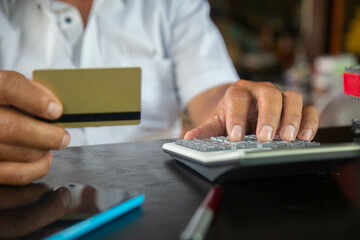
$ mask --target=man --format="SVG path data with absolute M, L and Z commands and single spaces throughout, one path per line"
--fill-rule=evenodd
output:
M 277 132 L 283 140 L 289 141 L 297 138 L 311 140 L 317 131 L 318 123 L 317 111 L 312 107 L 303 106 L 301 96 L 294 92 L 282 92 L 271 83 L 257 83 L 238 79 L 219 34 L 209 17 L 209 7 L 206 1 L 200 0 L 181 1 L 177 0 L 105 0 L 62 1 L 36 0 L 21 1 L 9 0 L 0 3 L 0 111 L 0 183 L 20 185 L 28 183 L 45 175 L 48 171 L 53 158 L 49 150 L 65 148 L 69 143 L 71 134 L 71 145 L 96 144 L 179 136 L 181 128 L 178 112 L 181 108 L 185 109 L 197 127 L 186 134 L 185 138 L 201 138 L 222 135 L 229 135 L 232 141 L 240 141 L 247 132 L 255 132 L 260 141 L 271 141 Z M 62 114 L 61 103 L 50 90 L 29 80 L 33 69 L 55 68 L 130 67 L 139 65 L 142 69 L 142 116 L 141 125 L 75 129 L 66 130 L 35 119 L 33 115 L 49 119 L 56 119 Z

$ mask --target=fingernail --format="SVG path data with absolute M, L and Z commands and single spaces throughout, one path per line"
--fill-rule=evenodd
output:
M 187 134 L 184 135 L 184 139 L 189 139 L 188 135 L 189 137 L 189 132 L 191 131 L 189 131 L 185 133 Z
M 273 134 L 273 129 L 272 127 L 268 125 L 264 125 L 261 130 L 259 136 L 259 138 L 263 141 L 271 141 Z
M 230 136 L 233 142 L 234 141 L 240 141 L 242 139 L 243 135 L 243 128 L 239 125 L 234 125 L 231 132 Z
M 307 140 L 310 141 L 312 137 L 313 133 L 313 131 L 311 130 L 305 130 L 301 136 L 301 137 L 303 140 Z
M 48 159 L 50 164 L 51 165 L 53 161 L 53 154 L 49 153 L 46 155 L 48 155 Z
M 54 102 L 50 102 L 48 106 L 47 112 L 48 116 L 53 117 L 51 118 L 56 118 L 60 116 L 62 112 L 62 107 L 58 104 Z
M 65 133 L 62 140 L 61 147 L 62 148 L 66 147 L 69 143 L 70 141 L 70 135 L 67 133 Z
M 294 126 L 290 125 L 288 125 L 284 128 L 283 133 L 283 137 L 287 140 L 291 141 L 295 139 L 296 130 Z

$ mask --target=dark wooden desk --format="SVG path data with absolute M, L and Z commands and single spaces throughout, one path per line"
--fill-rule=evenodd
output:
M 52 168 L 48 175 L 40 181 L 55 186 L 73 182 L 93 184 L 100 186 L 115 186 L 121 188 L 136 189 L 146 194 L 146 200 L 141 208 L 96 231 L 85 239 L 96 239 L 100 237 L 106 239 L 178 239 L 179 235 L 211 186 L 209 182 L 176 161 L 162 151 L 161 146 L 166 140 L 157 141 L 71 148 L 54 152 L 55 158 Z M 354 161 L 329 174 L 285 177 L 268 179 L 245 180 L 224 184 L 224 195 L 215 219 L 208 234 L 206 239 L 360 239 L 360 161 Z M 331 138 L 351 139 L 350 129 L 344 128 L 319 130 L 317 141 L 327 142 Z

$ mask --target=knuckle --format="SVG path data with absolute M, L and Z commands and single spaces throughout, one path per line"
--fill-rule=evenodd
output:
M 23 75 L 15 71 L 0 71 L 0 104 L 10 105 L 15 102 L 17 97 L 19 97 L 16 93 L 16 89 L 22 88 L 21 87 L 25 78 Z
M 284 91 L 284 93 L 283 94 L 290 97 L 297 97 L 301 96 L 301 95 L 297 93 L 298 92 L 291 90 L 287 90 L 289 91 Z
M 255 83 L 258 85 L 256 86 L 259 90 L 264 91 L 281 92 L 281 91 L 277 86 L 272 83 L 267 81 L 268 82 L 261 82 Z
M 293 113 L 288 116 L 287 117 L 286 121 L 283 123 L 286 125 L 290 124 L 294 126 L 296 128 L 298 128 L 300 124 L 301 120 L 301 115 Z
M 228 95 L 230 92 L 230 94 L 235 92 L 242 88 L 242 86 L 237 82 L 234 84 L 230 85 L 227 91 Z
M 290 118 L 293 122 L 297 122 L 297 123 L 301 121 L 301 114 L 293 113 L 292 113 L 290 117 Z
M 232 100 L 233 98 L 237 98 L 237 99 L 241 98 L 242 99 L 246 99 L 251 98 L 251 95 L 248 90 L 239 85 L 233 85 L 229 87 L 227 92 L 226 93 L 226 98 L 229 98 L 227 99 Z
M 18 134 L 21 134 L 20 127 L 18 123 L 13 121 L 5 121 L 7 122 L 3 124 L 1 129 L 2 129 L 5 134 L 6 135 L 10 137 L 13 136 L 18 136 Z
M 14 122 L 8 122 L 5 125 L 6 130 L 7 128 L 7 135 L 10 136 L 16 136 L 20 133 L 21 133 L 20 127 L 18 123 Z
M 17 135 L 19 132 L 20 127 L 18 122 L 13 120 L 9 115 L 9 113 L 5 111 L 1 111 L 0 109 L 0 131 L 3 136 L 11 138 L 11 136 L 17 136 Z
M 7 71 L 1 70 L 0 73 L 0 83 L 4 83 L 3 82 L 11 79 L 15 76 L 14 75 L 18 74 L 17 72 L 13 71 Z
M 273 83 L 269 82 L 260 82 L 260 84 L 264 87 L 270 88 L 268 87 L 273 88 L 277 89 L 277 88 Z
M 264 89 L 268 89 L 266 90 L 270 89 L 273 89 L 279 91 L 279 90 L 273 83 L 269 82 L 259 82 L 259 88 Z
M 318 113 L 317 109 L 313 106 L 304 106 L 304 110 L 312 114 L 314 114 L 318 115 Z
M 296 99 L 294 100 L 301 101 L 301 103 L 303 99 L 301 95 L 301 94 L 295 91 L 290 90 L 288 91 L 283 92 L 284 96 L 288 97 L 289 98 Z
M 46 152 L 46 150 L 36 149 L 31 148 L 26 151 L 26 156 L 27 156 L 26 160 L 30 162 L 34 162 L 42 157 Z
M 273 114 L 264 114 L 260 117 L 266 121 L 263 122 L 266 122 L 273 126 L 277 126 L 277 125 L 279 122 L 279 117 Z
M 243 107 L 250 106 L 251 102 L 252 102 L 252 98 L 251 98 L 250 94 L 242 93 L 238 95 L 235 100 L 237 101 L 233 103 L 237 105 L 233 106 L 236 108 L 240 108 L 243 109 Z M 241 103 L 241 106 L 239 106 L 239 103 Z
M 248 85 L 253 83 L 254 82 L 250 81 L 247 80 L 242 79 L 235 82 L 235 83 L 230 86 L 233 87 L 244 87 Z
M 2 94 L 8 93 L 14 86 L 18 81 L 15 80 L 19 78 L 20 78 L 21 74 L 17 72 L 13 71 L 0 71 L 0 90 Z
M 283 97 L 282 93 L 278 88 L 274 87 L 261 87 L 263 88 L 259 88 L 259 98 L 264 98 L 262 99 L 267 100 L 270 95 L 272 97 L 270 98 L 276 101 L 281 101 L 282 103 Z
M 239 101 L 244 102 L 245 100 L 245 102 L 250 100 L 251 98 L 251 94 L 247 91 L 239 90 L 235 92 L 235 90 L 231 95 L 231 99 L 237 101 L 235 102 Z

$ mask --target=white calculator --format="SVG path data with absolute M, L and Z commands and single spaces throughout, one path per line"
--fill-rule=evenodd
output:
M 231 142 L 228 137 L 219 136 L 206 139 L 193 139 L 191 140 L 179 139 L 171 143 L 167 143 L 163 145 L 163 150 L 174 158 L 198 172 L 211 181 L 225 181 L 246 178 L 267 177 L 300 174 L 305 174 L 329 171 L 339 166 L 360 156 L 360 144 L 356 143 L 332 144 L 322 144 L 315 142 L 300 140 L 296 140 L 291 142 L 283 141 L 277 136 L 272 142 L 258 142 L 255 135 L 246 135 L 243 141 L 239 142 Z

